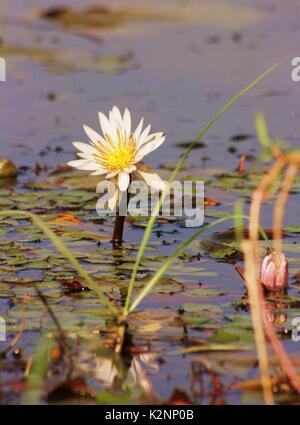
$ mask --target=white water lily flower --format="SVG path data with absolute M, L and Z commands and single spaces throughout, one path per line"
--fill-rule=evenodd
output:
M 119 107 L 114 106 L 110 112 L 108 118 L 104 114 L 99 111 L 99 119 L 102 132 L 102 135 L 85 125 L 83 127 L 90 140 L 90 144 L 79 142 L 73 142 L 73 144 L 80 152 L 76 154 L 81 158 L 67 163 L 69 165 L 80 170 L 92 171 L 90 175 L 102 175 L 111 182 L 108 192 L 105 196 L 110 208 L 113 210 L 119 198 L 128 188 L 130 181 L 130 174 L 135 179 L 142 177 L 149 186 L 159 190 L 163 190 L 165 186 L 163 182 L 158 175 L 152 169 L 141 162 L 145 156 L 159 147 L 165 140 L 165 135 L 161 132 L 150 134 L 150 124 L 143 130 L 143 117 L 136 129 L 132 132 L 131 116 L 129 110 L 126 108 L 122 117 Z

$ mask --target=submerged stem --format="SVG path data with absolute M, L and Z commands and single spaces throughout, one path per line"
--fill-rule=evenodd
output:
M 126 217 L 119 214 L 119 209 L 118 207 L 115 220 L 112 244 L 113 242 L 113 248 L 119 248 L 121 245 L 122 247 L 123 236 L 124 224 L 125 218 Z

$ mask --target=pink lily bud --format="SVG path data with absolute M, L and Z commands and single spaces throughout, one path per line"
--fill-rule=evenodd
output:
M 271 253 L 264 258 L 261 269 L 261 281 L 265 288 L 271 291 L 279 291 L 286 287 L 288 283 L 288 263 L 284 254 L 283 253 L 278 257 L 276 253 Z M 276 259 L 275 255 L 277 257 L 277 261 Z

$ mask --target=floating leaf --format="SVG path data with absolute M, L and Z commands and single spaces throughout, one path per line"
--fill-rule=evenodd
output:
M 182 307 L 184 311 L 185 312 L 192 313 L 196 313 L 200 314 L 205 313 L 213 313 L 220 314 L 223 312 L 223 308 L 217 305 L 209 304 L 195 304 L 197 303 L 191 304 L 183 304 Z
M 209 296 L 215 297 L 219 296 L 224 295 L 224 292 L 219 290 L 214 290 L 208 289 L 208 290 L 200 288 L 198 289 L 190 290 L 185 292 L 186 297 L 187 296 L 194 297 L 200 297 L 198 298 L 205 297 L 211 297 Z

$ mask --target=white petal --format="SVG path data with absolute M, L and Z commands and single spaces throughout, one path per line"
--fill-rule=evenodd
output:
M 110 132 L 110 136 L 114 143 L 117 139 L 118 141 L 118 133 L 117 131 L 119 128 L 122 133 L 122 128 L 118 121 L 116 119 L 112 111 L 110 111 L 109 114 Z
M 89 154 L 91 154 L 95 152 L 94 148 L 89 144 L 81 142 L 72 142 L 73 146 L 80 151 Z
M 129 185 L 130 180 L 129 175 L 128 173 L 124 172 L 120 172 L 118 176 L 118 185 L 120 190 L 122 191 L 126 191 Z
M 111 179 L 119 174 L 119 171 L 115 171 L 117 172 L 108 172 L 108 173 L 105 177 L 105 179 Z
M 126 135 L 126 137 L 129 137 L 131 133 L 131 116 L 129 110 L 126 108 L 124 112 L 123 121 L 123 125 L 124 135 Z
M 71 167 L 78 168 L 78 166 L 79 166 L 84 162 L 86 161 L 80 160 L 71 160 L 73 161 L 69 161 L 68 160 L 67 165 Z
M 112 114 L 113 114 L 116 121 L 121 125 L 123 121 L 120 110 L 119 109 L 117 106 L 114 106 L 112 109 Z
M 117 185 L 115 180 L 109 182 L 108 189 L 107 193 L 103 196 L 102 195 L 101 201 L 104 202 L 108 201 L 108 208 L 113 211 L 115 208 L 119 198 L 120 193 Z
M 112 107 L 114 108 L 110 111 L 109 116 L 110 125 L 112 126 L 113 125 L 115 129 L 119 129 L 121 132 L 122 134 L 123 124 L 123 119 L 119 110 L 117 107 Z
M 130 174 L 131 173 L 136 170 L 136 166 L 135 165 L 131 165 L 129 166 L 125 168 L 124 167 L 124 171 Z
M 115 209 L 117 201 L 118 201 L 119 197 L 119 190 L 120 189 L 116 188 L 115 192 L 112 198 L 108 201 L 108 205 L 111 210 L 113 211 Z
M 78 157 L 88 160 L 93 160 L 93 156 L 90 154 L 81 152 L 77 152 L 79 153 L 76 153 Z
M 119 192 L 117 187 L 115 183 L 111 182 L 109 182 L 107 194 L 106 192 L 100 199 L 101 203 L 109 202 L 108 203 L 108 207 L 112 210 L 114 210 L 114 208 L 118 199 L 118 194 Z
M 98 142 L 103 140 L 99 133 L 98 133 L 94 130 L 88 126 L 87 125 L 83 125 L 83 128 L 85 132 L 90 139 L 94 144 L 97 144 Z
M 137 141 L 137 147 L 140 147 L 144 142 L 150 131 L 151 127 L 150 123 L 143 131 L 140 135 L 139 139 Z
M 143 177 L 148 186 L 149 186 L 157 190 L 164 190 L 165 188 L 165 184 L 162 179 L 161 179 L 157 173 L 145 172 L 138 169 L 138 173 Z
M 158 133 L 149 134 L 144 140 L 143 144 L 145 144 L 149 142 L 153 141 L 157 139 L 163 138 L 166 135 L 162 132 L 158 132 Z
M 153 151 L 159 147 L 165 140 L 165 136 L 163 136 L 163 137 L 156 139 L 143 145 L 139 150 L 135 158 L 135 161 L 133 162 L 137 162 L 141 161 L 144 157 L 145 156 Z
M 144 119 L 142 118 L 135 131 L 134 132 L 134 137 L 136 141 L 138 141 L 140 137 L 142 130 L 144 122 Z
M 90 175 L 95 176 L 99 175 L 103 175 L 103 174 L 107 173 L 107 170 L 99 167 L 99 169 L 91 173 Z
M 138 148 L 140 148 L 144 145 L 157 139 L 162 139 L 160 138 L 164 137 L 164 133 L 162 132 L 157 132 L 159 133 L 155 133 L 143 136 L 141 135 L 139 140 L 138 143 Z
M 89 160 L 83 159 L 82 160 L 78 160 L 70 161 L 67 163 L 69 166 L 82 170 L 96 170 L 100 167 L 94 162 Z
M 98 113 L 101 128 L 104 136 L 111 133 L 111 129 L 109 121 L 105 115 L 101 112 Z

